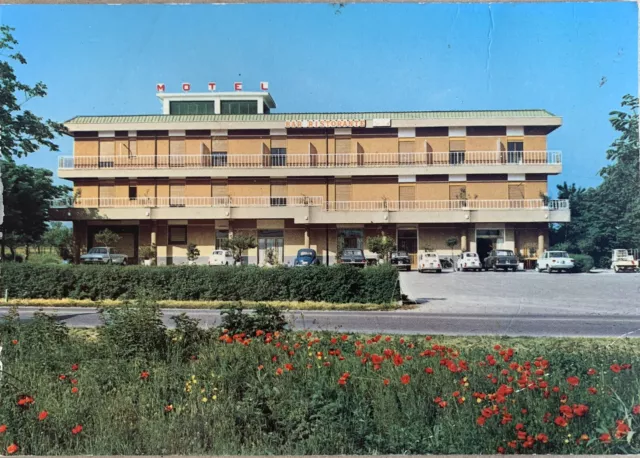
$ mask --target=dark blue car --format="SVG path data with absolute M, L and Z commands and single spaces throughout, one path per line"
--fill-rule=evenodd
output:
M 321 263 L 318 258 L 315 250 L 306 248 L 304 249 L 300 249 L 297 254 L 296 258 L 294 262 L 294 266 L 302 266 L 317 265 Z

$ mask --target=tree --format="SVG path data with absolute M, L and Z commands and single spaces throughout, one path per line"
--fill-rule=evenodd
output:
M 458 239 L 455 237 L 451 237 L 446 240 L 446 242 L 447 246 L 451 249 L 452 253 L 452 261 L 453 259 L 454 253 L 453 251 L 456 245 L 457 247 L 458 243 Z
M 379 258 L 383 259 L 384 261 L 388 261 L 391 253 L 396 249 L 396 244 L 394 239 L 388 236 L 384 235 L 380 235 L 376 236 L 367 238 L 367 249 L 372 252 L 377 254 Z
M 42 244 L 46 246 L 53 247 L 57 249 L 59 255 L 62 259 L 66 259 L 69 257 L 73 241 L 73 237 L 72 230 L 68 227 L 64 226 L 62 222 L 52 222 L 42 237 Z
M 38 82 L 31 86 L 18 81 L 11 63 L 23 65 L 27 63 L 25 58 L 14 49 L 18 43 L 12 35 L 14 28 L 4 25 L 0 28 L 0 150 L 3 156 L 8 160 L 15 157 L 22 157 L 34 152 L 43 147 L 47 148 L 52 151 L 58 151 L 58 146 L 52 141 L 56 134 L 66 133 L 66 128 L 60 123 L 43 119 L 23 108 L 28 101 L 34 98 L 41 98 L 47 95 L 45 83 Z M 18 100 L 17 93 L 23 96 L 22 100 Z
M 196 244 L 192 243 L 189 243 L 187 247 L 187 257 L 189 262 L 195 264 L 195 262 L 200 255 L 200 252 Z
M 104 229 L 95 235 L 95 241 L 96 243 L 105 247 L 113 247 L 120 241 L 121 237 L 117 234 L 108 229 Z
M 231 251 L 234 259 L 235 264 L 242 263 L 242 255 L 246 250 L 256 248 L 257 246 L 256 240 L 254 236 L 248 234 L 240 233 L 235 233 L 231 238 L 223 240 L 222 246 L 223 248 Z
M 4 215 L 4 219 L 0 229 L 4 236 L 1 242 L 0 251 L 0 257 L 4 257 L 5 245 L 10 248 L 12 255 L 15 259 L 15 247 L 19 245 L 29 246 L 40 240 L 46 230 L 50 205 L 50 199 L 61 197 L 71 190 L 66 186 L 54 186 L 52 179 L 53 174 L 50 170 L 30 167 L 25 165 L 16 165 L 13 161 L 0 160 L 0 168 L 2 172 Z

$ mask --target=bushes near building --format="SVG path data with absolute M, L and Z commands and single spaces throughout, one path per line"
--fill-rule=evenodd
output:
M 122 267 L 118 266 L 70 266 L 32 265 L 24 264 L 5 264 L 0 282 L 2 290 L 7 289 L 10 298 L 75 299 L 103 300 L 108 299 L 134 299 L 147 292 L 156 300 L 261 301 L 311 301 L 339 303 L 364 303 L 387 304 L 401 299 L 397 270 L 387 266 L 358 269 L 348 266 L 316 266 L 309 268 L 285 268 L 263 269 L 253 266 L 234 267 L 184 266 L 169 266 L 150 269 L 139 266 Z
M 594 266 L 594 260 L 591 256 L 587 255 L 579 254 L 570 254 L 570 258 L 574 260 L 574 272 L 589 272 Z

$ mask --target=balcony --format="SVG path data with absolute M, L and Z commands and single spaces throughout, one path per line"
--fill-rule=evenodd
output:
M 128 178 L 134 170 L 137 177 L 178 176 L 183 177 L 223 177 L 265 175 L 276 177 L 297 176 L 317 176 L 320 168 L 325 175 L 343 174 L 349 169 L 348 175 L 448 174 L 485 173 L 561 173 L 562 155 L 560 151 L 468 151 L 461 152 L 378 153 L 346 154 L 290 154 L 282 155 L 260 154 L 213 154 L 160 156 L 150 155 L 126 156 L 59 156 L 59 177 L 64 178 Z
M 67 220 L 118 219 L 131 220 L 162 219 L 294 219 L 296 224 L 381 223 L 408 223 L 431 222 L 435 223 L 532 222 L 568 222 L 570 218 L 569 200 L 557 200 L 545 201 L 541 199 L 501 200 L 360 201 L 327 201 L 321 196 L 260 197 L 170 197 L 129 199 L 125 198 L 82 198 L 57 200 L 52 203 L 52 219 Z

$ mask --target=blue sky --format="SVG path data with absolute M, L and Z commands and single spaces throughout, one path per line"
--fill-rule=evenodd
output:
M 528 4 L 404 4 L 346 5 L 338 15 L 330 4 L 280 5 L 0 6 L 0 23 L 17 28 L 15 35 L 29 64 L 18 69 L 19 77 L 28 84 L 42 79 L 50 90 L 47 99 L 30 101 L 27 107 L 41 116 L 63 121 L 77 115 L 135 114 L 160 113 L 161 106 L 155 95 L 155 83 L 164 82 L 169 92 L 178 91 L 183 80 L 192 83 L 193 89 L 205 91 L 207 81 L 217 81 L 219 90 L 232 90 L 233 81 L 244 81 L 245 90 L 257 89 L 260 81 L 268 81 L 279 111 L 375 111 L 544 108 L 562 117 L 564 125 L 549 137 L 549 149 L 563 150 L 564 173 L 550 180 L 552 195 L 556 184 L 565 180 L 585 186 L 598 185 L 597 171 L 606 164 L 605 151 L 616 136 L 608 121 L 610 111 L 618 108 L 624 93 L 638 94 L 638 44 L 636 3 Z M 56 153 L 41 150 L 23 162 L 56 170 Z M 72 154 L 70 139 L 59 139 L 61 154 Z

